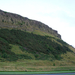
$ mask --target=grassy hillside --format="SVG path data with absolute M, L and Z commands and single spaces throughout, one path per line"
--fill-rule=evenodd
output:
M 29 59 L 44 60 L 49 60 L 53 61 L 51 60 L 57 60 L 55 59 L 60 60 L 62 59 L 61 54 L 63 54 L 67 52 L 69 52 L 73 53 L 73 51 L 69 48 L 67 43 L 59 39 L 52 37 L 48 36 L 44 36 L 38 35 L 32 33 L 24 32 L 20 30 L 12 30 L 4 29 L 0 29 L 0 61 L 16 61 L 20 59 Z

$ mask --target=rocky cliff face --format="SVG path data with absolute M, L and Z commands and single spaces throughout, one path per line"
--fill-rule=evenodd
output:
M 58 33 L 56 30 L 54 30 L 46 25 L 38 21 L 32 20 L 25 17 L 23 17 L 19 15 L 11 13 L 10 13 L 0 10 L 0 28 L 14 29 L 19 29 L 23 31 L 34 32 L 38 32 L 39 31 L 41 33 L 49 34 L 53 36 L 57 37 L 61 39 L 61 35 L 59 34 Z

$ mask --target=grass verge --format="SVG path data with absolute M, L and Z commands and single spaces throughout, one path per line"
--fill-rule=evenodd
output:
M 0 74 L 47 74 L 60 73 L 75 73 L 75 71 L 52 71 L 50 72 L 0 72 Z

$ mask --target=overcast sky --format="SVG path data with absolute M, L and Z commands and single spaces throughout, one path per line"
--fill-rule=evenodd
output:
M 61 35 L 62 39 L 63 40 L 67 42 L 69 44 L 75 47 L 75 0 L 0 0 L 0 9 L 6 11 L 19 14 L 25 17 L 29 17 L 27 18 L 32 19 L 40 21 L 44 23 L 50 27 L 58 31 L 59 34 Z

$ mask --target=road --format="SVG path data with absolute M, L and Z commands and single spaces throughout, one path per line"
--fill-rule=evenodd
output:
M 75 73 L 58 73 L 56 74 L 0 74 L 1 75 L 75 75 Z

